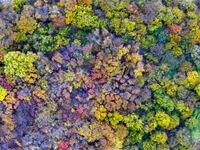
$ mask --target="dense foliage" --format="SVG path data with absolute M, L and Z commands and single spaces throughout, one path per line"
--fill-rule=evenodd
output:
M 200 1 L 194 0 L 82 0 L 0 0 L 0 149 L 5 150 L 31 149 L 86 150 L 195 150 L 200 148 Z

